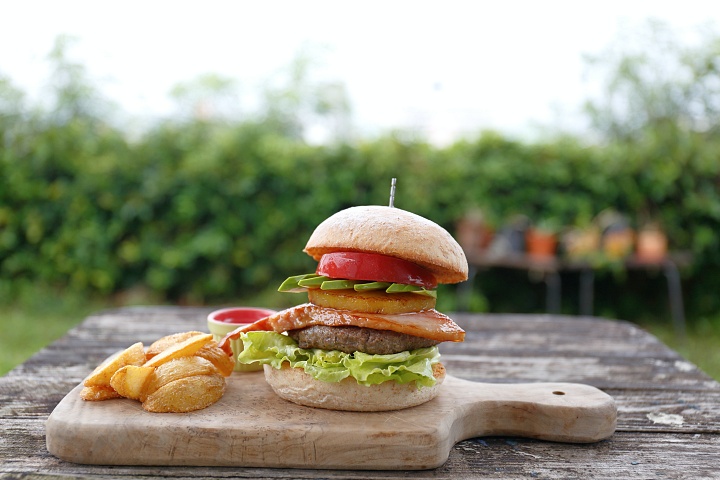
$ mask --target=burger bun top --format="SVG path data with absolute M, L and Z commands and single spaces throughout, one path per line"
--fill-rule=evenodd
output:
M 419 215 L 397 208 L 385 206 L 356 206 L 337 212 L 318 225 L 310 237 L 304 250 L 317 261 L 326 253 L 345 251 L 375 253 L 399 258 L 418 264 L 433 273 L 438 283 L 458 283 L 468 279 L 468 266 L 466 257 L 462 248 L 446 230 L 437 224 Z

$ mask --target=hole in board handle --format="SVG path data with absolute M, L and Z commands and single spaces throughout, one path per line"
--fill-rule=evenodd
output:
M 565 395 L 565 392 L 561 391 L 553 391 L 552 393 L 555 395 Z

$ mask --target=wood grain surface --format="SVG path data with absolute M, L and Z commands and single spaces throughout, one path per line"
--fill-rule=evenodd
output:
M 114 465 L 188 465 L 299 468 L 416 470 L 439 467 L 445 462 L 454 444 L 467 438 L 492 435 L 512 435 L 553 441 L 583 443 L 600 441 L 613 434 L 616 421 L 616 406 L 612 398 L 596 388 L 581 384 L 561 383 L 505 384 L 476 383 L 447 376 L 438 397 L 420 406 L 388 412 L 345 412 L 305 407 L 282 400 L 269 387 L 262 372 L 246 373 L 237 372 L 229 378 L 224 398 L 209 408 L 185 414 L 155 414 L 144 411 L 139 402 L 123 399 L 87 403 L 79 398 L 80 385 L 72 390 L 53 411 L 46 424 L 46 441 L 49 452 L 64 460 L 79 463 Z
M 101 312 L 86 319 L 79 326 L 0 379 L 0 477 L 9 478 L 78 477 L 89 478 L 319 478 L 449 478 L 720 478 L 720 385 L 648 333 L 626 322 L 595 318 L 546 315 L 488 315 L 450 314 L 468 333 L 463 344 L 441 344 L 442 359 L 450 375 L 470 381 L 511 384 L 544 381 L 582 383 L 597 387 L 615 398 L 618 410 L 616 433 L 606 440 L 589 444 L 556 443 L 509 436 L 471 438 L 457 443 L 441 468 L 420 471 L 382 470 L 375 471 L 258 468 L 248 467 L 103 466 L 68 463 L 48 453 L 45 443 L 45 422 L 54 408 L 101 360 L 139 340 L 147 344 L 166 334 L 193 329 L 204 329 L 204 317 L 215 308 L 137 307 Z

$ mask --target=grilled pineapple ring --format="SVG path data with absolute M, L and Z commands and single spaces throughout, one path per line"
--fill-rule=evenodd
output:
M 317 288 L 308 289 L 308 298 L 310 302 L 318 306 L 343 310 L 348 310 L 361 313 L 392 314 L 415 312 L 435 308 L 436 298 L 431 296 L 412 293 L 398 293 L 388 294 L 383 291 L 374 290 L 372 291 L 358 292 L 352 289 L 324 290 Z

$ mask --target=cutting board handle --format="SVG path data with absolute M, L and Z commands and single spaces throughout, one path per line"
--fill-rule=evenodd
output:
M 617 409 L 613 398 L 595 387 L 583 384 L 559 383 L 489 384 L 458 380 L 463 388 L 455 388 L 456 399 L 461 407 L 453 428 L 455 440 L 460 441 L 472 437 L 500 435 L 526 437 L 559 442 L 586 443 L 599 441 L 612 435 L 616 427 Z

